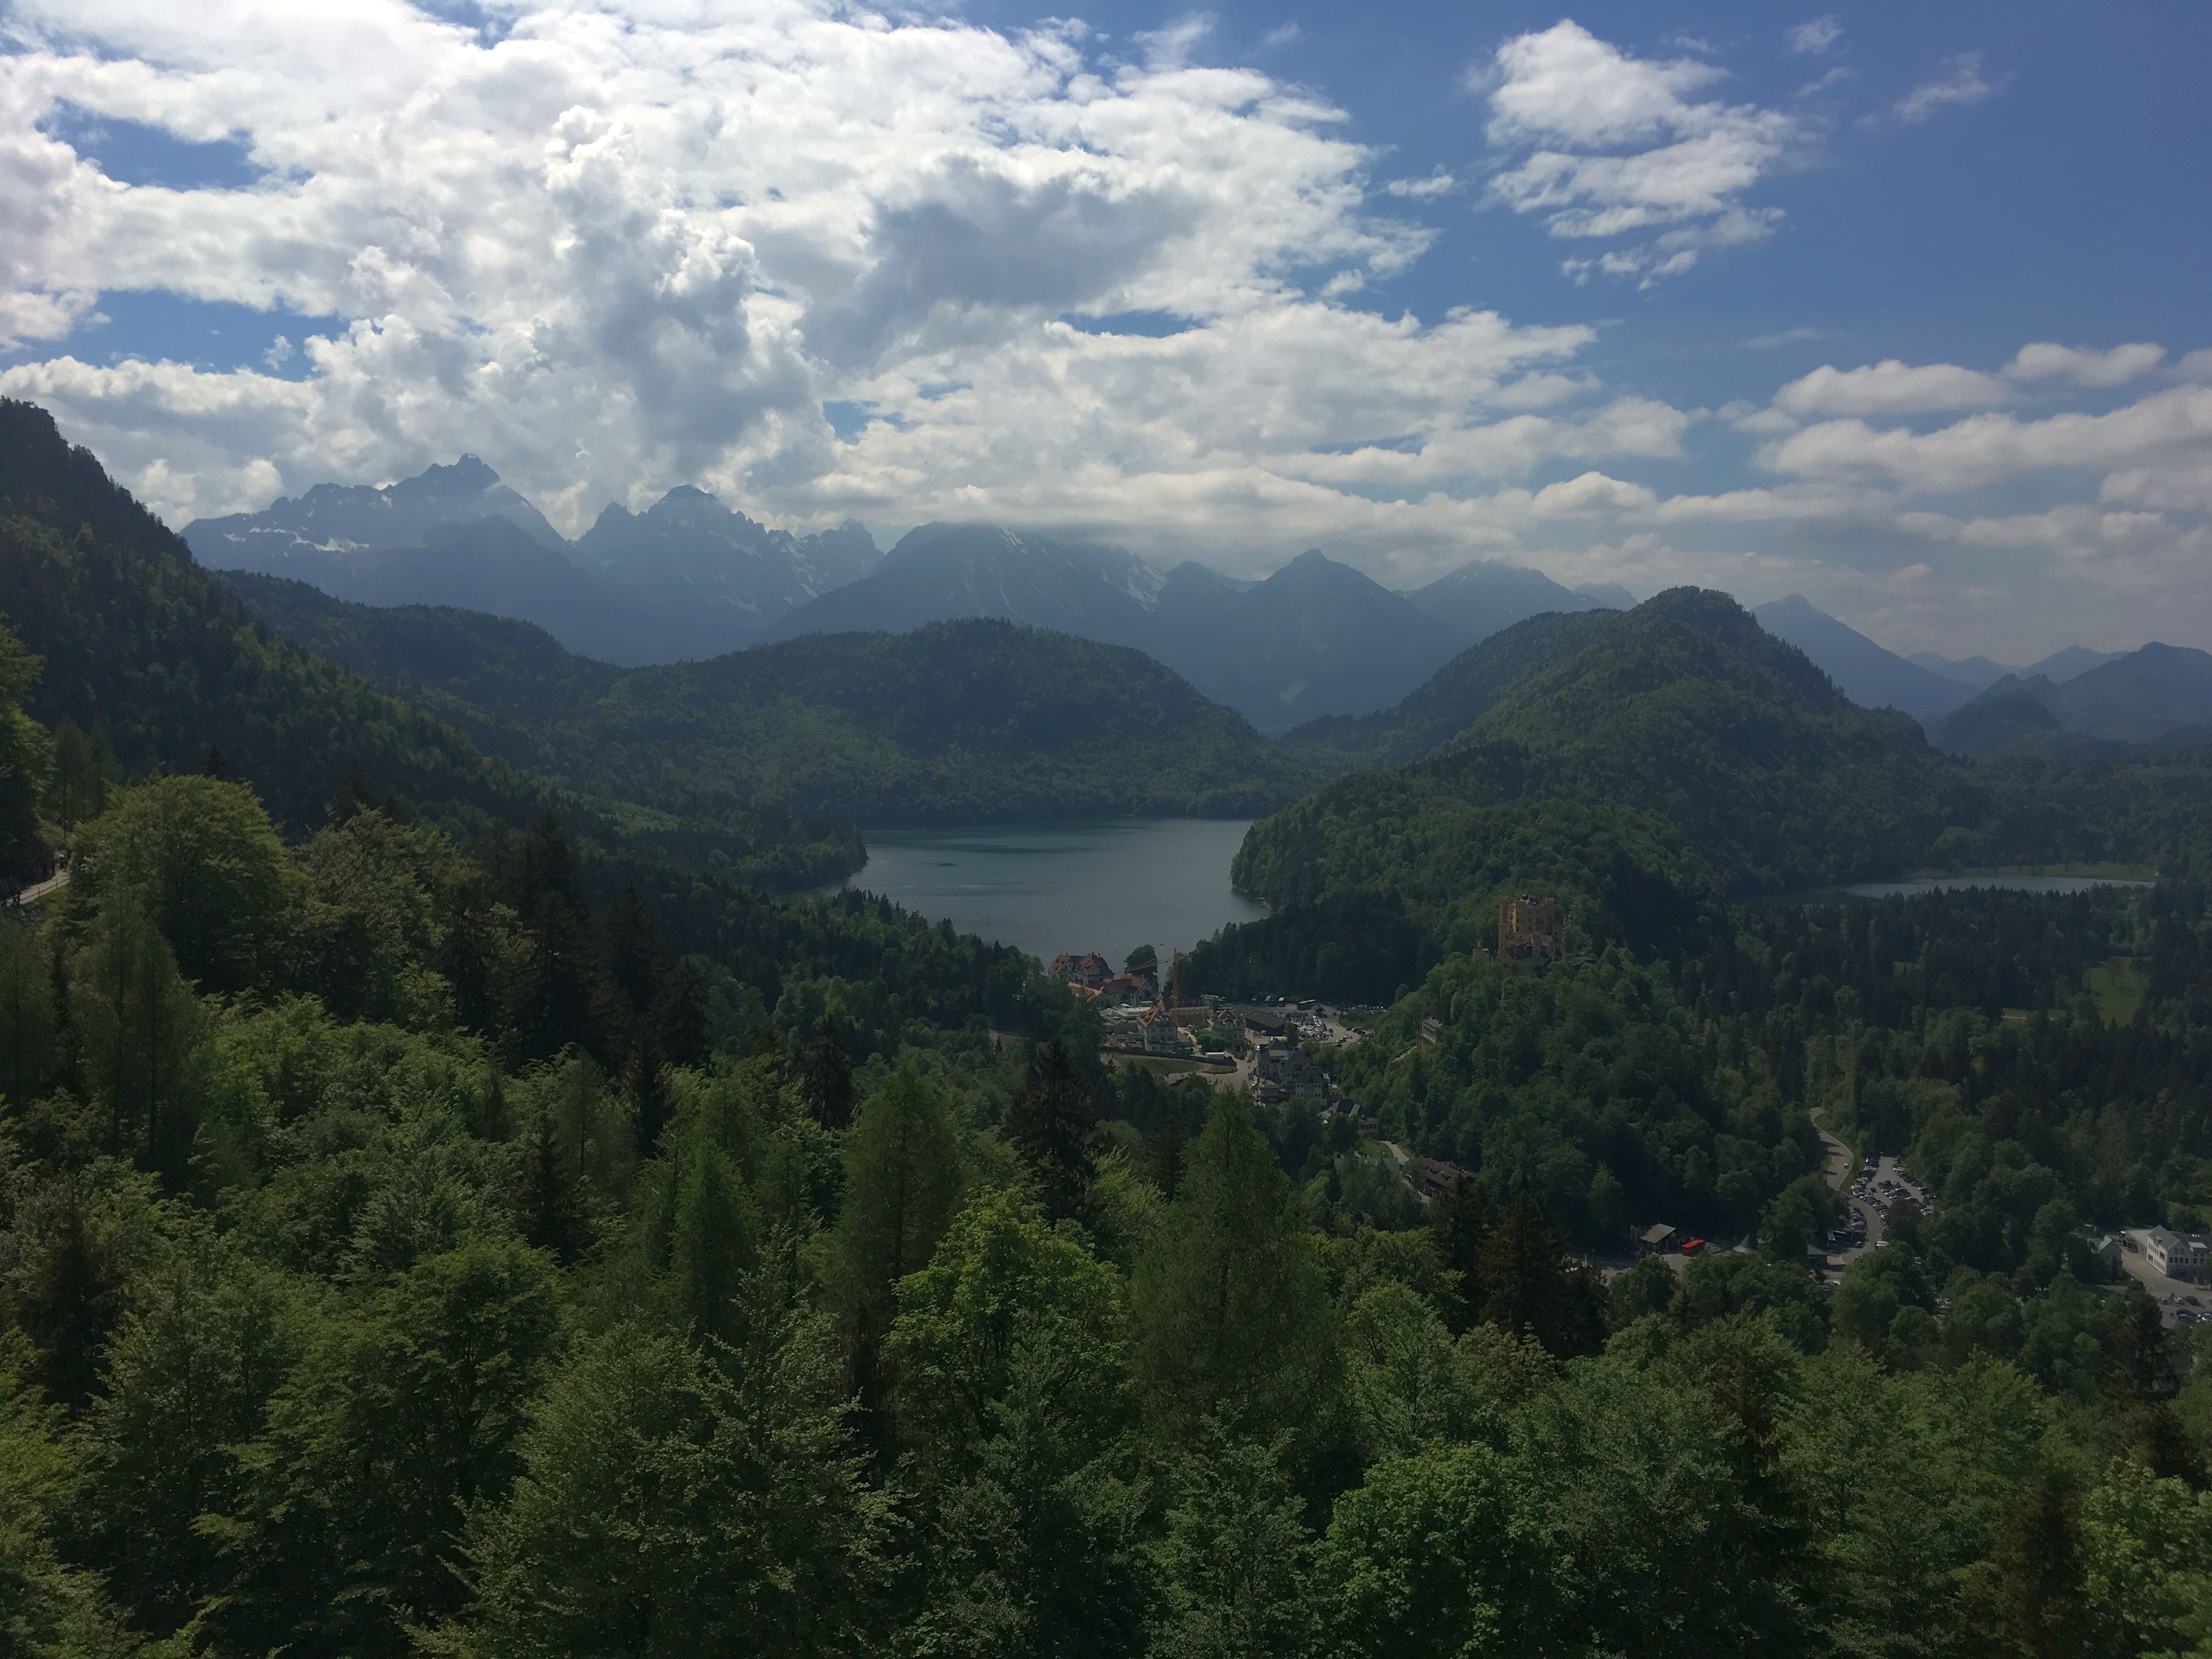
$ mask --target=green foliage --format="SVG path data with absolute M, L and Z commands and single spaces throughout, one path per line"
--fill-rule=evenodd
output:
M 408 1629 L 449 1616 L 464 1604 L 463 1588 L 448 1566 L 472 1506 L 500 1502 L 524 1462 L 514 1443 L 556 1348 L 558 1313 L 548 1263 L 524 1247 L 506 1241 L 474 1243 L 422 1262 L 356 1309 L 319 1323 L 301 1361 L 270 1402 L 264 1430 L 241 1453 L 245 1492 L 219 1527 L 233 1574 L 230 1593 L 211 1620 L 225 1639 L 259 1651 L 282 1644 L 296 1652 L 355 1655 L 409 1652 Z
M 278 839 L 258 800 L 246 786 L 204 776 L 167 777 L 118 793 L 109 810 L 79 832 L 65 903 L 64 932 L 79 934 L 112 906 L 128 902 L 137 905 L 161 932 L 185 975 L 209 992 L 230 993 L 266 987 L 282 973 L 300 902 L 301 872 Z
M 571 656 L 534 628 L 470 613 L 419 607 L 380 610 L 330 599 L 299 583 L 234 574 L 226 578 L 268 626 L 449 720 L 485 750 L 595 796 L 633 799 L 685 817 L 732 813 L 865 823 L 969 823 L 1094 814 L 1242 816 L 1285 804 L 1317 776 L 1156 661 L 1133 650 L 993 620 L 940 623 L 899 635 L 818 635 L 697 662 L 622 672 Z
M 431 1644 L 432 1652 L 515 1659 L 586 1659 L 596 1655 L 675 1659 L 735 1650 L 781 1656 L 850 1651 L 866 1627 L 866 1593 L 881 1577 L 890 1518 L 886 1498 L 866 1488 L 848 1441 L 834 1347 L 823 1322 L 796 1316 L 779 1332 L 763 1363 L 729 1374 L 670 1336 L 623 1328 L 585 1346 L 555 1380 L 512 1452 L 521 1473 L 504 1502 L 482 1511 L 470 1531 L 467 1559 L 475 1605 L 466 1622 Z
M 1711 1231 L 1748 1231 L 1767 1200 L 1820 1162 L 1817 1139 L 1800 1109 L 1785 1107 L 1778 1084 L 1753 1052 L 1729 1065 L 1723 1033 L 1683 1008 L 1662 975 L 1611 952 L 1590 965 L 1540 975 L 1484 957 L 1453 957 L 1379 1022 L 1369 1041 L 1342 1054 L 1338 1086 L 1381 1116 L 1388 1131 L 1468 1168 L 1482 1170 L 1493 1202 L 1503 1202 L 1510 1179 L 1525 1176 L 1569 1237 L 1601 1249 L 1619 1249 L 1629 1223 L 1655 1217 Z M 1422 1021 L 1436 1020 L 1440 1032 L 1431 1042 Z
M 1187 1437 L 1211 1418 L 1243 1437 L 1267 1439 L 1285 1431 L 1310 1437 L 1334 1389 L 1334 1354 L 1319 1260 L 1283 1174 L 1243 1096 L 1218 1096 L 1204 1132 L 1192 1146 L 1176 1198 L 1135 1267 L 1133 1370 L 1148 1423 L 1162 1437 Z
M 1468 1659 L 1544 1651 L 1552 1598 L 1546 1549 L 1516 1469 L 1509 1460 L 1484 1444 L 1462 1443 L 1377 1462 L 1360 1488 L 1340 1501 L 1318 1555 L 1316 1577 L 1326 1588 L 1338 1652 L 1381 1659 L 1418 1655 Z
M 52 788 L 53 744 L 48 733 L 20 707 L 37 678 L 40 665 L 0 617 L 0 880 L 37 873 L 45 851 L 40 811 Z

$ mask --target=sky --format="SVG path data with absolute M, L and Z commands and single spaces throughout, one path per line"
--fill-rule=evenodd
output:
M 0 0 L 0 394 L 40 402 L 170 523 L 260 507 L 323 481 L 384 482 L 475 452 L 573 533 L 612 500 L 638 507 L 686 482 L 793 528 L 860 519 L 885 538 L 931 519 L 990 519 L 1253 576 L 1314 545 L 1401 588 L 1489 557 L 1644 594 L 1689 581 L 1759 602 L 1797 592 L 1893 648 L 2028 661 L 2063 645 L 2212 644 L 2211 15 L 2196 0 L 1790 5 L 1097 5 L 1054 15 L 1005 0 L 882 11 L 792 0 L 505 3 L 503 0 Z

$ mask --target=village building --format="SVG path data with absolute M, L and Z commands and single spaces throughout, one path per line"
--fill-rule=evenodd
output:
M 1262 1047 L 1255 1057 L 1253 1073 L 1254 1095 L 1264 1104 L 1302 1096 L 1328 1103 L 1337 1097 L 1333 1082 L 1310 1054 L 1286 1044 L 1271 1043 Z
M 1674 1249 L 1679 1237 L 1677 1229 L 1668 1224 L 1658 1223 L 1644 1228 L 1638 1236 L 1638 1255 L 1644 1255 L 1663 1254 Z
M 1471 1178 L 1472 1172 L 1449 1162 L 1424 1157 L 1415 1159 L 1413 1172 L 1415 1188 L 1425 1200 L 1440 1200 L 1449 1198 L 1462 1181 Z
M 1540 966 L 1548 964 L 1560 955 L 1561 939 L 1555 901 L 1523 895 L 1500 900 L 1498 916 L 1498 958 L 1502 960 Z
M 2162 1226 L 2154 1226 L 2140 1233 L 2147 1259 L 2154 1270 L 2168 1278 L 2193 1280 L 2203 1271 L 2209 1252 L 2212 1254 L 2212 1242 L 2202 1234 L 2179 1235 Z
M 1145 1012 L 1141 1020 L 1141 1036 L 1145 1052 L 1151 1054 L 1185 1054 L 1194 1051 L 1194 1045 L 1188 1034 L 1176 1020 L 1173 1011 L 1158 1004 Z
M 1048 970 L 1049 975 L 1095 992 L 1115 976 L 1111 965 L 1103 957 L 1092 952 L 1078 955 L 1064 953 L 1055 957 Z

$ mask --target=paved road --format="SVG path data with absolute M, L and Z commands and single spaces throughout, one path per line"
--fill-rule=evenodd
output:
M 70 872 L 64 867 L 46 881 L 28 886 L 20 891 L 11 902 L 18 905 L 27 905 L 34 903 L 64 886 L 70 878 Z
M 1811 1114 L 1812 1122 L 1823 1143 L 1826 1156 L 1826 1174 L 1831 1190 L 1840 1191 L 1850 1182 L 1854 1165 L 1854 1158 L 1850 1148 L 1820 1125 L 1817 1110 Z

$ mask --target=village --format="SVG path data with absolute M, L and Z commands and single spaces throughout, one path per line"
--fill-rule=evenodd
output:
M 1061 954 L 1048 969 L 1089 1002 L 1102 1020 L 1103 1053 L 1111 1063 L 1139 1062 L 1205 1077 L 1214 1087 L 1244 1089 L 1262 1106 L 1308 1098 L 1328 1118 L 1349 1119 L 1358 1136 L 1387 1153 L 1400 1176 L 1425 1204 L 1443 1199 L 1470 1172 L 1451 1163 L 1416 1154 L 1382 1136 L 1377 1119 L 1342 1093 L 1314 1051 L 1360 1042 L 1373 1012 L 1334 1007 L 1316 999 L 1238 1003 L 1182 988 L 1182 951 L 1172 951 L 1163 978 L 1155 947 L 1143 945 L 1117 969 L 1100 953 Z M 2109 1294 L 2130 1278 L 2144 1285 L 2168 1328 L 2212 1322 L 2212 1237 L 2154 1226 L 2104 1232 L 2084 1227 L 2075 1264 L 2092 1289 Z M 1933 1212 L 1934 1200 L 1897 1157 L 1877 1154 L 1860 1161 L 1844 1143 L 1822 1130 L 1838 1218 L 1808 1244 L 1807 1266 L 1832 1286 L 1860 1255 L 1886 1248 L 1890 1228 Z M 1588 965 L 1590 956 L 1569 954 L 1554 901 L 1523 893 L 1499 900 L 1496 957 L 1537 973 Z M 1753 1252 L 1757 1236 L 1707 1239 L 1661 1220 L 1632 1226 L 1617 1252 L 1591 1259 L 1588 1265 L 1607 1279 L 1649 1256 L 1680 1274 L 1700 1254 Z M 1433 1044 L 1442 1034 L 1437 1020 L 1422 1024 L 1419 1040 Z

